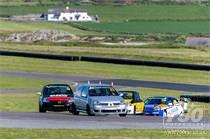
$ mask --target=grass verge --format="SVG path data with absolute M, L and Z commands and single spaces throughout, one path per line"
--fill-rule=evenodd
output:
M 36 93 L 35 91 L 35 93 L 25 94 L 0 94 L 0 111 L 15 112 L 38 112 L 38 97 Z M 8 100 L 9 97 L 9 102 Z
M 28 93 L 20 94 L 22 93 L 16 94 L 0 94 L 0 111 L 9 112 L 37 112 L 38 110 L 38 97 L 36 94 L 36 92 L 32 93 Z M 139 91 L 142 99 L 144 99 L 151 96 L 172 96 L 178 98 L 179 98 L 180 95 L 184 93 L 184 92 L 175 91 L 160 89 L 142 88 L 126 88 L 123 90 L 134 90 Z M 204 115 L 206 115 L 210 116 L 210 107 L 209 103 L 191 102 L 190 103 L 190 112 L 187 114 L 191 114 L 191 111 L 197 108 L 203 111 Z M 11 100 L 9 101 L 8 102 L 8 97 Z
M 66 44 L 67 46 L 64 44 L 27 44 L 7 43 L 0 43 L 0 49 L 3 50 L 10 50 L 41 53 L 60 54 L 71 55 L 94 56 L 102 56 L 107 57 L 124 58 L 146 60 L 165 61 L 185 63 L 193 63 L 206 64 L 210 64 L 210 49 L 205 47 L 203 48 L 189 48 L 181 46 L 175 45 L 177 46 L 172 46 L 169 44 L 157 44 L 141 46 L 134 46 L 136 47 L 128 46 L 107 46 L 99 44 L 83 43 L 72 43 Z
M 173 130 L 167 129 L 114 129 L 116 130 L 110 129 L 101 129 L 97 130 L 83 129 L 78 130 L 76 129 L 26 129 L 6 128 L 0 128 L 0 137 L 6 139 L 40 139 L 40 138 L 45 139 L 49 139 L 47 138 L 54 139 L 164 139 L 172 139 L 170 138 L 177 139 L 194 139 L 199 138 L 206 139 L 210 137 L 210 132 L 207 130 L 193 130 L 177 129 Z
M 49 83 L 53 83 L 54 82 L 55 84 L 55 81 L 45 80 L 37 79 L 33 79 L 21 77 L 15 77 L 1 76 L 0 74 L 0 89 L 39 89 L 40 87 L 41 86 Z M 70 84 L 70 81 L 69 82 Z
M 54 60 L 38 59 L 30 58 L 16 57 L 0 56 L 1 60 L 0 59 L 0 64 L 1 70 L 22 71 L 35 72 L 39 72 L 59 74 L 78 75 L 82 76 L 83 75 L 87 76 L 102 77 L 121 78 L 134 79 L 149 80 L 158 81 L 175 82 L 184 83 L 205 84 L 210 84 L 210 73 L 207 71 L 202 71 L 184 70 L 180 69 L 162 68 L 158 67 L 136 66 L 123 65 L 111 64 L 107 64 L 87 62 L 78 62 L 66 61 Z

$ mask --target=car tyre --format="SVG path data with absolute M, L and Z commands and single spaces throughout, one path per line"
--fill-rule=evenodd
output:
M 39 112 L 41 113 L 45 113 L 47 111 L 46 108 L 42 107 L 44 106 L 39 105 Z
M 73 103 L 72 105 L 72 114 L 75 115 L 79 115 L 79 111 L 77 111 L 76 107 Z
M 126 117 L 128 115 L 126 114 L 119 114 L 120 117 Z
M 136 106 L 134 106 L 134 115 L 136 115 Z
M 88 104 L 87 106 L 87 112 L 88 116 L 94 116 L 94 114 L 92 114 L 90 108 Z
M 163 117 L 167 117 L 167 112 L 165 110 L 163 113 Z

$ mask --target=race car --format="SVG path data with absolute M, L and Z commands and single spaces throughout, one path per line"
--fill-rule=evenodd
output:
M 125 103 L 127 103 L 127 114 L 143 114 L 144 107 L 144 103 L 140 98 L 139 92 L 133 91 L 118 91 L 119 95 L 124 98 Z
M 120 117 L 124 117 L 127 115 L 126 106 L 127 106 L 124 102 L 123 98 L 119 96 L 117 92 L 113 86 L 99 83 L 101 84 L 93 84 L 87 83 L 89 84 L 82 84 L 76 88 L 76 90 L 74 98 L 74 102 L 72 106 L 72 112 L 74 115 L 78 115 L 81 112 L 87 113 L 89 116 L 102 115 L 112 115 L 110 114 L 119 115 Z
M 43 87 L 42 92 L 38 92 L 39 96 L 39 112 L 41 112 L 43 113 L 47 111 L 67 111 L 71 112 L 73 99 L 73 92 L 70 86 L 66 84 L 48 84 Z
M 143 102 L 145 103 L 144 110 L 144 114 L 157 115 L 161 116 L 162 117 L 167 117 L 182 116 L 184 112 L 184 111 L 181 105 L 177 99 L 169 96 L 153 96 L 155 97 L 150 97 Z

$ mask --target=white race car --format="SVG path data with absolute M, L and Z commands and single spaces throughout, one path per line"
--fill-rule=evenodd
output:
M 154 96 L 156 97 L 151 97 L 145 100 L 144 114 L 157 115 L 164 117 L 168 117 L 181 116 L 184 114 L 184 110 L 182 106 L 177 99 L 169 96 Z

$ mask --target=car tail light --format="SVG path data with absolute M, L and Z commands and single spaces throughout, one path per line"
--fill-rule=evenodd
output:
M 48 101 L 68 101 L 72 99 L 69 97 L 59 97 L 61 96 L 57 97 L 58 96 L 54 97 L 48 97 Z

